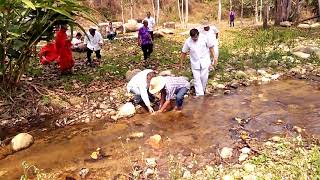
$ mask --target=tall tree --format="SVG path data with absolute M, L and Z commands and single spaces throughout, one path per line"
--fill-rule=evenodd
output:
M 255 0 L 255 23 L 259 22 L 258 21 L 258 0 Z
M 130 19 L 133 19 L 133 0 L 130 0 Z
M 262 17 L 263 11 L 262 13 L 263 9 L 262 11 L 263 7 L 263 0 L 260 0 L 260 3 L 259 10 L 260 8 L 259 12 L 260 10 L 259 19 L 260 23 L 262 21 Z
M 185 7 L 186 11 L 186 16 L 185 20 L 186 28 L 188 27 L 188 21 L 189 9 L 188 11 L 189 7 L 189 3 L 188 0 L 186 0 L 186 4 L 185 2 L 186 6 L 186 9 Z
M 155 11 L 155 5 L 154 0 L 151 0 L 152 7 L 153 11 L 153 17 L 155 17 L 156 16 Z
M 177 0 L 177 5 L 178 11 L 180 22 L 181 23 L 183 23 L 181 15 L 181 9 L 180 4 L 180 0 Z
M 317 21 L 320 21 L 320 0 L 318 0 L 318 16 L 319 14 Z
M 156 22 L 159 23 L 161 22 L 159 22 L 160 20 L 160 0 L 157 0 L 157 15 L 156 20 L 157 18 Z
M 221 1 L 223 0 L 218 0 L 218 21 L 220 24 L 222 12 L 222 2 Z
M 270 1 L 266 0 L 264 2 L 262 16 L 263 14 L 263 27 L 265 30 L 268 26 L 268 22 L 269 16 L 268 18 L 269 14 L 268 12 L 269 10 L 269 2 Z
M 240 19 L 242 25 L 243 22 L 243 0 L 241 0 L 241 8 Z
M 275 0 L 275 11 L 274 15 L 275 23 L 273 24 L 277 25 L 280 25 L 280 23 L 282 20 L 282 0 Z

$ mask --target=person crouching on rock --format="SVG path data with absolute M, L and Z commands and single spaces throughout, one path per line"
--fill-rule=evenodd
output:
M 154 102 L 155 98 L 148 90 L 149 84 L 151 79 L 155 76 L 155 72 L 153 70 L 149 69 L 146 69 L 138 73 L 134 76 L 132 78 L 128 83 L 127 87 L 127 91 L 135 95 L 134 100 L 134 104 L 141 104 L 142 106 L 146 106 L 146 107 L 150 113 L 153 113 L 154 111 L 152 107 L 151 106 L 150 100 Z M 144 104 L 141 103 L 143 102 Z
M 161 92 L 160 106 L 159 108 L 161 108 L 156 112 L 163 112 L 167 111 L 170 107 L 171 103 L 171 101 L 175 99 L 176 103 L 174 110 L 181 111 L 182 109 L 184 98 L 190 88 L 190 84 L 186 78 L 184 77 L 172 77 L 168 76 L 168 77 L 157 76 L 157 77 L 152 78 L 150 82 L 149 90 L 151 94 L 155 94 L 159 92 Z

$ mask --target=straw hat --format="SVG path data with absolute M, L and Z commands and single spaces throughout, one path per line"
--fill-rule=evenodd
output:
M 208 20 L 204 20 L 202 23 L 202 27 L 206 27 L 210 26 L 209 21 Z
M 92 29 L 97 30 L 99 28 L 96 26 L 90 26 L 89 29 Z
M 165 78 L 161 76 L 157 76 L 157 77 L 152 78 L 150 82 L 149 92 L 152 94 L 155 94 L 164 88 L 165 84 Z

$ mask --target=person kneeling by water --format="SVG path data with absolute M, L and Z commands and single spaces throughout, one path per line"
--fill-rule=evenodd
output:
M 175 99 L 176 103 L 175 110 L 181 111 L 183 103 L 184 97 L 187 93 L 190 88 L 190 84 L 185 77 L 169 77 L 171 76 L 165 77 L 159 76 L 151 79 L 150 83 L 149 90 L 151 94 L 155 94 L 161 91 L 160 107 L 159 111 L 156 112 L 164 112 L 168 109 L 170 105 L 172 100 Z M 175 97 L 176 94 L 176 99 Z

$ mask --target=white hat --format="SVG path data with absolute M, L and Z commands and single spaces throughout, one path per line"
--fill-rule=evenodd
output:
M 157 76 L 157 77 L 152 78 L 150 82 L 149 92 L 152 94 L 155 94 L 164 88 L 165 84 L 165 78 L 161 76 Z
M 202 27 L 209 27 L 210 25 L 208 20 L 204 20 L 202 23 Z
M 96 26 L 90 26 L 89 29 L 92 29 L 97 30 L 99 28 Z

